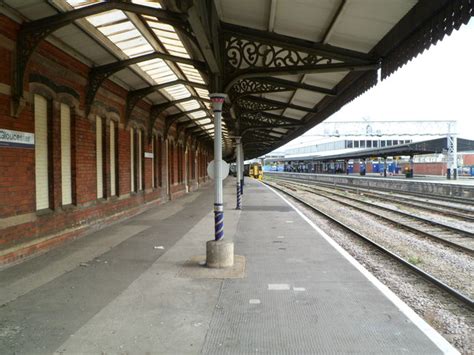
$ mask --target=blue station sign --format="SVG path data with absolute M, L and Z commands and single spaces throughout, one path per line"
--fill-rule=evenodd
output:
M 30 148 L 34 148 L 34 133 L 16 131 L 4 129 L 0 129 L 0 147 L 9 147 Z

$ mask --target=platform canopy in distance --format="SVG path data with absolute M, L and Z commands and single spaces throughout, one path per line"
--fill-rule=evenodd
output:
M 225 155 L 231 160 L 233 155 L 232 136 L 242 136 L 246 160 L 274 150 L 318 124 L 377 83 L 380 68 L 382 81 L 413 58 L 467 22 L 474 14 L 474 0 L 408 0 L 374 1 L 361 0 L 309 1 L 279 0 L 142 0 L 97 2 L 93 0 L 3 0 L 26 21 L 21 25 L 13 90 L 16 106 L 20 106 L 27 65 L 39 42 L 46 39 L 63 45 L 90 67 L 86 110 L 93 104 L 97 92 L 107 77 L 128 89 L 125 120 L 133 119 L 138 101 L 144 98 L 152 105 L 145 122 L 151 130 L 158 115 L 166 115 L 166 132 L 175 124 L 178 131 L 202 140 L 212 140 L 214 131 L 208 95 L 212 92 L 223 92 L 228 95 L 224 110 L 223 134 Z

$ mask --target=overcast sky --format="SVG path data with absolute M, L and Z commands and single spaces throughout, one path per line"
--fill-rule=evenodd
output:
M 474 139 L 474 21 L 471 20 L 469 24 L 461 27 L 459 31 L 455 31 L 449 36 L 401 68 L 384 81 L 341 109 L 326 121 L 352 121 L 367 117 L 373 121 L 398 120 L 457 120 L 460 137 Z M 300 145 L 304 139 L 298 138 L 277 150 L 282 151 L 287 147 Z M 317 127 L 305 134 L 310 135 Z

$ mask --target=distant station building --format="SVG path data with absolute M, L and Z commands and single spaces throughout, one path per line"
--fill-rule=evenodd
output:
M 286 171 L 312 173 L 383 173 L 384 165 L 383 158 L 375 154 L 378 150 L 382 151 L 388 148 L 393 148 L 394 154 L 386 157 L 386 167 L 388 175 L 403 174 L 410 163 L 410 155 L 396 154 L 398 146 L 402 154 L 405 145 L 427 142 L 426 137 L 420 136 L 401 136 L 385 136 L 377 137 L 369 136 L 363 137 L 357 136 L 341 138 L 329 138 L 319 139 L 317 143 L 308 143 L 282 151 L 266 155 L 264 159 L 264 171 Z M 441 147 L 430 148 L 440 152 L 413 155 L 413 167 L 415 174 L 445 176 L 447 172 L 447 151 Z M 466 147 L 467 151 L 459 151 L 457 155 L 458 175 L 474 175 L 474 150 L 470 150 L 470 141 L 465 140 L 469 143 Z M 373 156 L 366 158 L 358 158 L 354 156 L 373 151 Z M 446 141 L 446 137 L 441 137 L 439 142 Z

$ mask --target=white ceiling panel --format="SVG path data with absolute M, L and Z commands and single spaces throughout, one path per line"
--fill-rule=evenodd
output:
M 330 89 L 334 88 L 350 71 L 344 71 L 346 72 L 325 73 L 313 74 L 309 74 L 305 75 L 304 83 L 311 85 L 318 86 Z
M 368 53 L 400 19 L 416 4 L 417 0 L 392 0 L 388 1 L 372 0 L 353 0 L 347 2 L 344 10 L 341 14 L 328 43 L 337 46 Z
M 291 109 L 286 109 L 284 113 L 284 116 L 291 118 L 297 119 L 299 120 L 303 118 L 307 113 L 299 110 Z
M 281 92 L 267 93 L 262 95 L 262 97 L 273 100 L 285 102 L 288 102 L 289 98 L 290 100 L 293 94 L 293 91 L 283 91 L 285 92 Z
M 147 96 L 147 99 L 154 103 L 155 104 L 163 103 L 169 101 L 165 99 L 161 94 L 157 92 L 154 92 Z
M 270 0 L 216 0 L 215 3 L 222 21 L 242 26 L 263 30 L 267 30 L 270 11 Z
M 29 19 L 34 20 L 53 15 L 57 14 L 57 11 L 45 2 L 40 2 L 37 0 L 4 0 L 5 4 L 16 10 Z
M 308 107 L 312 107 L 318 103 L 325 95 L 323 94 L 300 90 L 297 90 L 297 91 L 292 101 L 292 103 L 298 105 Z
M 80 54 L 89 59 L 96 65 L 100 65 L 107 64 L 116 60 L 111 54 L 89 36 L 75 26 L 71 25 L 62 28 L 54 32 L 54 36 Z
M 330 22 L 330 19 L 336 11 L 340 1 L 328 0 L 321 0 L 317 1 L 311 0 L 280 0 L 276 1 L 275 32 L 281 34 L 298 38 L 302 38 L 312 41 L 317 41 L 321 40 L 324 33 Z
M 273 77 L 285 80 L 294 81 L 296 82 L 300 80 L 301 78 L 301 74 L 297 74 L 293 75 L 278 75 Z
M 282 115 L 284 111 L 284 109 L 282 109 L 280 110 L 263 111 L 266 112 L 270 114 L 277 115 Z
M 137 89 L 143 87 L 145 83 L 143 79 L 137 75 L 135 74 L 130 70 L 123 70 L 113 74 L 115 75 L 113 76 L 118 78 L 129 85 L 129 87 L 133 89 Z

